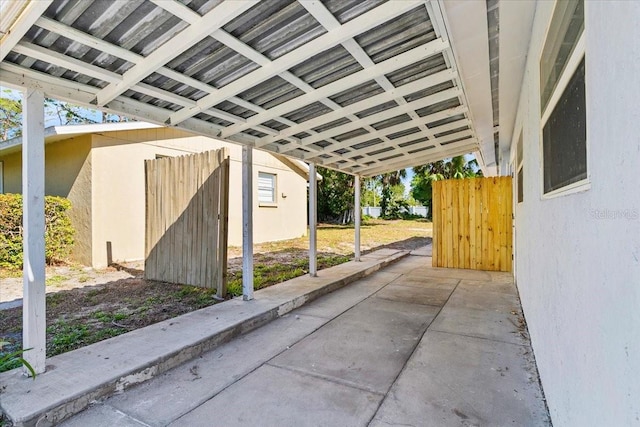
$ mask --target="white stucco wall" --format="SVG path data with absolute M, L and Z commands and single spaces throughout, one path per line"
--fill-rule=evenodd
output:
M 586 1 L 586 73 L 588 168 L 591 186 L 587 191 L 549 199 L 542 199 L 541 141 L 539 87 L 539 58 L 554 2 L 538 2 L 531 43 L 512 147 L 512 154 L 522 125 L 524 138 L 524 202 L 516 207 L 516 261 L 517 281 L 543 386 L 555 426 L 623 426 L 640 425 L 640 110 L 640 2 L 624 1 Z
M 144 159 L 154 159 L 156 155 L 175 156 L 225 147 L 230 148 L 229 235 L 228 245 L 233 246 L 242 246 L 242 224 L 241 147 L 204 137 L 191 135 L 176 129 L 165 128 L 94 134 L 92 154 L 93 206 L 93 265 L 99 268 L 107 265 L 107 242 L 111 242 L 113 262 L 144 259 L 145 208 Z M 300 237 L 306 234 L 306 180 L 267 153 L 254 150 L 253 158 L 254 162 L 254 243 Z M 278 199 L 275 207 L 260 207 L 257 198 L 257 178 L 260 171 L 276 174 L 278 185 Z

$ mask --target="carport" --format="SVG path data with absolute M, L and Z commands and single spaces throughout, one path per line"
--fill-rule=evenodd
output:
M 411 0 L 383 2 L 374 0 L 288 1 L 141 0 L 120 2 L 58 0 L 22 1 L 3 2 L 0 83 L 24 90 L 23 189 L 25 204 L 24 345 L 35 350 L 25 355 L 38 373 L 45 370 L 43 198 L 44 155 L 43 104 L 44 95 L 69 102 L 230 141 L 243 145 L 244 278 L 244 300 L 252 300 L 252 226 L 251 149 L 255 148 L 307 161 L 310 166 L 310 276 L 316 276 L 316 164 L 355 175 L 357 190 L 360 178 L 474 152 L 486 174 L 495 173 L 494 105 L 497 89 L 489 75 L 489 38 L 493 29 L 487 27 L 487 4 Z M 356 209 L 355 258 L 360 259 L 359 230 L 360 218 Z

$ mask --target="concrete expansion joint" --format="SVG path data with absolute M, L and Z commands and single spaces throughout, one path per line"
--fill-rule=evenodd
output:
M 288 371 L 293 373 L 318 379 L 332 383 L 349 387 L 354 389 L 381 396 L 385 396 L 386 393 L 357 383 L 340 378 L 330 376 L 311 371 L 290 366 L 275 364 L 270 361 L 264 364 L 274 368 Z

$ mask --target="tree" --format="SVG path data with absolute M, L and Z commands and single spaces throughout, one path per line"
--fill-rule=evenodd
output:
M 444 179 L 461 179 L 482 176 L 482 171 L 478 169 L 478 165 L 475 159 L 467 161 L 464 156 L 456 156 L 447 161 L 442 160 L 413 168 L 414 174 L 411 184 L 411 193 L 414 198 L 428 208 L 428 215 L 431 216 L 432 208 L 432 182 Z
M 388 217 L 389 212 L 392 202 L 398 199 L 393 199 L 393 191 L 392 187 L 402 184 L 402 179 L 406 177 L 406 168 L 392 172 L 390 172 L 376 176 L 376 180 L 380 183 L 381 189 L 381 199 L 380 203 L 381 211 L 381 217 L 386 218 Z
M 373 178 L 365 178 L 363 184 L 362 194 L 361 201 L 362 206 L 370 206 L 375 207 L 379 206 L 380 200 L 381 199 L 379 182 Z
M 45 98 L 45 122 L 52 122 L 56 125 L 85 124 L 94 123 L 117 122 L 122 122 L 131 120 L 123 116 L 105 113 L 92 109 L 83 107 L 49 98 Z M 22 104 L 19 96 L 14 92 L 10 90 L 5 90 L 0 100 L 0 133 L 2 140 L 13 138 L 21 135 L 22 129 Z
M 353 176 L 340 172 L 320 167 L 318 167 L 318 172 L 322 175 L 323 179 L 318 183 L 318 220 L 326 222 L 338 222 L 342 224 L 346 224 L 352 221 L 353 217 L 354 195 L 354 187 L 355 181 Z
M 22 110 L 21 101 L 18 99 L 13 99 L 3 96 L 0 99 L 0 133 L 3 141 L 21 135 L 21 116 Z M 8 95 L 8 90 L 4 92 Z

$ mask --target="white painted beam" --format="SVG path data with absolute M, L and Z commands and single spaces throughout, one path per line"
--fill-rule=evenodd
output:
M 355 175 L 354 178 L 355 191 L 354 204 L 354 247 L 355 261 L 358 262 L 360 261 L 361 253 L 361 244 L 360 240 L 361 236 L 361 190 L 360 186 L 361 184 L 359 175 Z
M 311 277 L 317 277 L 317 184 L 316 165 L 312 161 L 309 165 L 309 243 L 309 273 Z
M 454 73 L 450 70 L 444 70 L 439 72 L 415 81 L 409 84 L 401 86 L 392 93 L 386 92 L 373 96 L 326 114 L 282 130 L 276 136 L 266 136 L 260 139 L 256 146 L 263 146 L 279 139 L 305 131 L 309 128 L 315 128 L 326 124 L 351 114 L 356 113 L 392 100 L 399 96 L 405 96 L 420 90 L 441 84 L 454 78 Z
M 47 9 L 54 0 L 39 0 L 37 1 L 30 1 L 15 21 L 16 22 L 11 23 L 9 29 L 0 41 L 0 61 L 3 61 L 4 59 L 18 43 L 39 18 Z
M 23 310 L 23 348 L 30 349 L 24 353 L 24 357 L 38 374 L 45 372 L 46 344 L 46 311 L 45 288 L 45 227 L 44 206 L 45 184 L 44 119 L 44 94 L 39 90 L 27 89 L 23 104 L 24 108 L 23 115 L 22 181 L 23 205 Z
M 365 126 L 373 124 L 425 107 L 459 96 L 460 91 L 456 88 L 451 88 L 435 94 L 422 98 L 413 101 L 363 118 L 357 121 L 338 126 L 305 138 L 300 141 L 303 147 L 330 137 L 334 137 L 342 134 Z M 402 124 L 408 128 L 414 124 L 406 122 Z
M 469 136 L 473 136 L 471 130 L 463 130 L 453 134 L 442 136 L 438 138 L 433 138 L 426 143 L 427 146 L 434 145 L 434 151 L 442 151 L 445 147 L 441 146 L 441 144 L 448 142 L 452 140 Z M 398 153 L 403 153 L 407 155 L 413 155 L 410 152 L 423 145 L 423 143 L 402 147 L 398 146 L 403 143 L 405 137 L 401 137 L 393 140 L 394 144 L 393 146 Z M 393 154 L 393 151 L 387 151 L 385 152 L 366 156 L 366 161 L 379 161 L 381 159 Z M 407 135 L 408 142 L 425 136 L 425 133 L 414 133 L 416 134 Z M 372 146 L 367 149 L 368 152 L 374 152 L 378 146 Z M 386 148 L 379 144 L 380 145 L 379 149 Z
M 431 152 L 427 154 L 421 155 L 421 153 L 416 153 L 413 157 L 395 162 L 396 159 L 386 162 L 368 167 L 358 169 L 357 173 L 368 177 L 392 171 L 421 165 L 456 156 L 471 153 L 478 150 L 477 141 L 470 144 L 466 141 L 461 141 L 460 143 L 456 143 L 445 151 L 435 153 Z
M 253 299 L 254 284 L 253 283 L 253 171 L 252 148 L 248 146 L 243 146 L 242 151 L 242 203 L 243 243 L 243 273 L 242 277 L 243 289 L 243 300 L 248 301 Z
M 26 42 L 20 42 L 13 48 L 14 52 L 36 59 L 56 65 L 67 69 L 112 83 L 118 82 L 122 79 L 118 74 L 68 56 L 34 44 Z
M 442 119 L 466 112 L 466 107 L 462 106 L 458 106 L 420 118 L 420 121 L 413 121 L 409 123 L 403 123 L 385 128 L 380 130 L 345 140 L 339 143 L 324 148 L 325 151 L 329 152 L 348 147 L 380 137 L 389 135 L 412 127 L 416 127 L 420 124 L 424 124 Z M 383 148 L 394 145 L 393 140 L 390 142 L 386 142 L 376 145 L 376 148 Z M 365 149 L 359 149 L 352 152 L 355 155 Z M 366 151 L 375 151 L 371 148 L 366 146 Z M 308 157 L 312 157 L 311 153 Z
M 202 109 L 206 109 L 266 80 L 287 70 L 313 56 L 318 54 L 336 45 L 420 5 L 422 1 L 412 0 L 407 0 L 400 2 L 391 2 L 385 3 L 367 12 L 348 22 L 335 31 L 329 32 L 280 57 L 272 62 L 269 67 L 262 67 L 236 80 L 220 89 L 217 93 L 206 96 L 198 101 L 198 107 L 180 110 L 171 116 L 171 123 L 176 124 L 199 113 Z
M 136 65 L 123 74 L 121 81 L 106 87 L 99 92 L 96 97 L 96 105 L 104 106 L 119 95 L 126 91 L 176 57 L 190 48 L 216 30 L 254 5 L 255 1 L 236 0 L 222 3 L 203 16 L 197 21 L 155 50 Z M 205 109 L 216 104 L 210 103 Z
M 448 47 L 447 42 L 437 39 L 423 45 L 419 46 L 387 60 L 381 62 L 370 68 L 352 74 L 315 90 L 315 91 L 295 98 L 248 119 L 246 124 L 227 127 L 223 133 L 223 137 L 232 135 L 262 122 L 295 110 L 301 107 L 359 85 L 377 76 L 389 73 L 414 63 L 418 60 L 435 55 Z M 397 4 L 395 1 L 390 3 Z
M 201 17 L 198 13 L 194 11 L 187 6 L 177 1 L 173 0 L 149 0 L 154 4 L 170 13 L 184 21 L 190 24 L 196 24 Z
M 456 65 L 460 77 L 459 81 L 463 88 L 469 111 L 469 115 L 483 152 L 483 158 L 490 164 L 495 163 L 495 156 L 493 132 L 493 115 L 490 77 L 487 18 L 486 2 L 479 1 L 453 0 L 434 0 L 430 2 L 431 7 L 432 19 L 442 33 L 442 37 L 450 41 L 452 48 L 452 59 Z
M 95 87 L 60 78 L 5 62 L 0 65 L 0 83 L 15 87 L 38 88 L 53 98 L 91 108 L 96 108 L 91 103 L 99 89 Z M 164 126 L 168 116 L 167 110 L 124 97 L 119 97 L 110 103 L 109 107 L 99 107 L 103 111 L 115 114 L 123 114 L 135 119 Z M 203 136 L 217 136 L 220 132 L 221 127 L 217 125 L 201 120 L 192 118 L 182 124 L 178 127 Z M 242 144 L 253 145 L 256 138 L 244 134 L 235 136 L 228 139 Z

